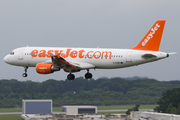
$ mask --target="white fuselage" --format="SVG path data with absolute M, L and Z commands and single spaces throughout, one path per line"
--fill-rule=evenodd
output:
M 66 79 L 73 80 L 75 77 L 73 72 L 78 72 L 81 70 L 87 70 L 87 73 L 85 74 L 85 78 L 88 79 L 92 78 L 92 74 L 89 73 L 89 69 L 112 69 L 128 67 L 137 65 L 154 61 L 165 58 L 169 56 L 169 54 L 163 52 L 159 52 L 160 43 L 165 23 L 165 20 L 157 20 L 154 24 L 139 43 L 137 46 L 131 49 L 111 49 L 89 48 L 73 48 L 51 47 L 24 47 L 18 48 L 14 50 L 8 55 L 4 57 L 4 61 L 9 64 L 19 66 L 23 66 L 25 69 L 25 73 L 23 73 L 23 77 L 27 77 L 27 71 L 28 67 L 36 67 L 37 73 L 42 74 L 49 74 L 59 70 L 63 68 L 65 72 L 70 72 Z
M 23 47 L 13 50 L 11 53 L 4 57 L 4 61 L 9 64 L 17 66 L 35 67 L 39 63 L 52 63 L 51 56 L 54 55 L 58 55 L 64 58 L 65 60 L 70 61 L 83 63 L 87 63 L 92 65 L 92 67 L 88 68 L 85 67 L 80 69 L 111 69 L 120 68 L 138 65 L 141 64 L 154 61 L 168 57 L 168 54 L 163 52 L 137 50 L 127 49 L 110 49 L 90 48 L 72 48 L 52 47 Z M 151 57 L 147 57 L 150 53 Z M 151 56 L 153 55 L 154 57 Z M 63 68 L 65 67 L 64 65 Z

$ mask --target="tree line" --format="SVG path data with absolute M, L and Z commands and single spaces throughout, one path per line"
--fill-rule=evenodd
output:
M 180 81 L 167 81 L 169 82 L 162 81 L 158 81 L 154 79 L 143 78 L 141 79 L 131 80 L 120 78 L 109 78 L 111 79 L 106 78 L 92 79 L 88 80 L 83 78 L 84 77 L 79 77 L 72 81 L 66 80 L 58 80 L 50 79 L 43 82 L 34 82 L 29 80 L 27 81 L 19 81 L 14 79 L 8 80 L 0 80 L 0 107 L 6 107 L 21 106 L 22 99 L 53 99 L 53 106 L 60 106 L 63 104 L 83 104 L 104 105 L 128 104 L 156 104 L 164 91 L 180 86 Z

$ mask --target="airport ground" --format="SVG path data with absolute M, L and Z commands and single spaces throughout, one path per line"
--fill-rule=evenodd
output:
M 133 105 L 116 105 L 112 106 L 97 106 L 98 108 L 96 109 L 101 110 L 120 110 L 129 109 L 135 106 Z M 20 120 L 21 118 L 20 114 L 14 114 L 16 115 L 10 114 L 12 115 L 6 114 L 8 115 L 0 115 L 0 120 Z M 0 108 L 0 113 L 8 113 L 12 112 L 10 113 L 15 112 L 22 112 L 22 108 Z M 159 105 L 141 105 L 139 109 L 153 109 Z M 98 114 L 110 113 L 113 114 L 125 114 L 125 111 L 116 111 L 114 112 L 98 112 Z M 59 107 L 53 107 L 53 111 L 61 111 L 61 108 Z

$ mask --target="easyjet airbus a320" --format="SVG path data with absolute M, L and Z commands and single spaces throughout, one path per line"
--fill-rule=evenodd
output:
M 82 70 L 86 70 L 85 79 L 92 78 L 92 74 L 89 71 L 89 69 L 112 69 L 128 67 L 146 63 L 159 60 L 165 58 L 169 56 L 169 54 L 164 52 L 159 52 L 159 48 L 164 27 L 165 23 L 165 20 L 157 20 L 144 37 L 137 46 L 131 49 L 111 49 L 89 48 L 73 48 L 51 47 L 23 47 L 15 49 L 9 54 L 4 57 L 4 61 L 9 64 L 17 66 L 24 66 L 25 72 L 22 76 L 27 78 L 27 71 L 28 67 L 36 67 L 37 73 L 42 74 L 48 74 L 52 73 L 56 71 L 60 71 L 60 69 L 64 69 L 64 71 L 69 73 L 66 79 L 72 80 L 76 77 L 72 73 L 81 71 Z

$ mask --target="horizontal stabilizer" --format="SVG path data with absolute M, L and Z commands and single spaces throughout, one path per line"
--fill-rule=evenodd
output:
M 147 59 L 154 57 L 158 57 L 156 55 L 150 54 L 144 54 L 142 57 L 146 59 Z

